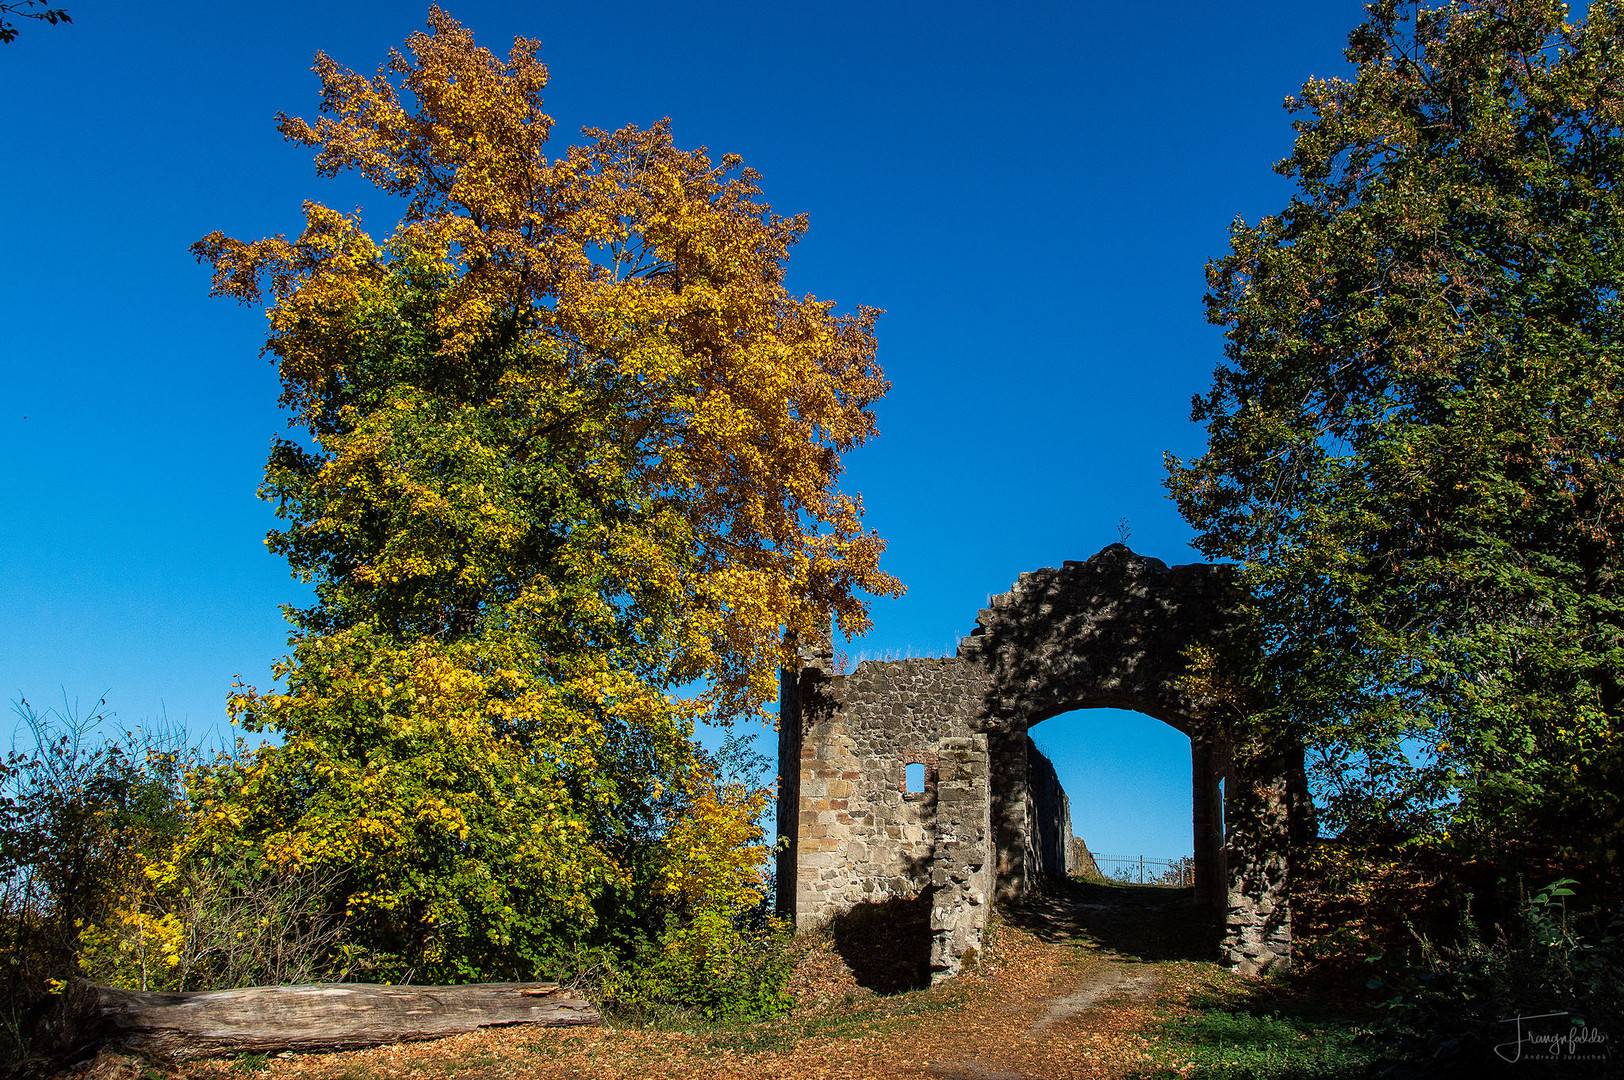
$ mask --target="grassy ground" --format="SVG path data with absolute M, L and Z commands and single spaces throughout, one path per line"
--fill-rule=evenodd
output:
M 98 1063 L 94 1080 L 235 1080 L 254 1074 L 268 1080 L 391 1080 L 406 1077 L 488 1080 L 563 1078 L 619 1080 L 635 1077 L 831 1080 L 878 1077 L 928 1077 L 955 1080 L 1040 1080 L 1196 1077 L 1275 1078 L 1363 1076 L 1365 1062 L 1346 1016 L 1288 983 L 1238 979 L 1206 956 L 1212 935 L 1193 911 L 1188 890 L 1072 882 L 1005 914 L 996 926 L 984 969 L 934 988 L 879 994 L 861 984 L 831 938 L 810 941 L 792 986 L 799 1005 L 786 1019 L 741 1027 L 525 1029 L 495 1030 L 433 1042 L 336 1054 L 246 1058 L 203 1063 L 168 1072 L 110 1059 Z

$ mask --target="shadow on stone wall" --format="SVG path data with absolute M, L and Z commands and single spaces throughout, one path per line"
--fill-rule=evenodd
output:
M 1179 683 L 1185 667 L 1184 649 L 1193 644 L 1217 644 L 1225 630 L 1236 595 L 1230 568 L 1201 564 L 1172 567 L 1113 544 L 1088 560 L 1022 574 L 1011 591 L 991 599 L 971 637 L 991 676 L 985 714 L 992 718 L 1020 716 L 1030 723 L 1076 708 L 1113 707 L 1144 712 L 1188 733 L 1193 707 Z
M 931 981 L 931 915 L 934 890 L 926 888 L 913 898 L 894 897 L 883 901 L 861 903 L 833 919 L 829 925 L 836 951 L 845 961 L 859 984 L 879 994 L 895 994 L 928 987 Z

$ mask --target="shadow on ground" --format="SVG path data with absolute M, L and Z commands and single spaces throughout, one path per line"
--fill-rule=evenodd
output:
M 931 889 L 912 899 L 892 898 L 884 901 L 859 904 L 831 921 L 830 928 L 835 950 L 846 963 L 858 984 L 879 994 L 896 994 L 928 987 L 930 983 L 931 913 Z
M 1071 879 L 1046 882 L 1038 892 L 1006 908 L 1006 920 L 1050 942 L 1077 941 L 1092 944 L 1126 958 L 1148 961 L 1191 960 L 1217 960 L 1220 931 L 1219 915 L 1195 909 L 1192 889 L 1111 883 L 1107 884 Z

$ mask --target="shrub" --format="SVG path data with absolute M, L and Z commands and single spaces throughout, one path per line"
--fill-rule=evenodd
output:
M 637 1019 L 659 1021 L 687 1015 L 708 1021 L 759 1020 L 782 1016 L 793 1004 L 786 988 L 795 962 L 790 949 L 788 924 L 781 920 L 737 915 L 716 907 L 704 907 L 685 922 L 673 921 L 655 943 L 628 970 L 611 975 L 603 989 L 604 1004 L 611 1010 Z
M 334 719 L 331 733 L 284 732 L 282 742 L 195 776 L 192 791 L 197 814 L 178 854 L 180 867 L 210 860 L 259 873 L 314 875 L 323 884 L 322 909 L 343 920 L 347 940 L 366 950 L 366 976 L 373 981 L 433 983 L 527 979 L 557 970 L 561 957 L 583 936 L 612 931 L 599 923 L 619 915 L 612 904 L 633 890 L 632 872 L 654 842 L 630 829 L 611 859 L 586 803 L 619 796 L 593 787 L 590 799 L 579 799 L 556 762 L 562 742 L 506 737 L 479 718 L 479 702 L 455 696 L 449 682 L 418 686 L 416 672 L 383 664 L 368 675 L 380 700 L 417 695 L 418 712 L 398 717 L 365 716 L 369 703 L 358 696 L 348 699 L 351 720 Z M 376 745 L 336 732 L 343 725 L 377 736 Z M 640 789 L 629 798 L 646 803 Z
M 161 860 L 173 846 L 187 817 L 181 795 L 187 755 L 179 732 L 103 731 L 112 718 L 103 701 L 83 716 L 72 707 L 39 712 L 22 699 L 14 707 L 33 745 L 0 758 L 0 968 L 4 991 L 0 998 L 0 1064 L 14 1064 L 26 1054 L 22 1038 L 32 1012 L 42 1004 L 51 981 L 74 974 L 81 927 L 102 921 L 144 885 L 139 868 Z
M 147 888 L 132 888 L 101 923 L 86 927 L 80 936 L 79 968 L 92 981 L 128 988 L 162 990 L 215 989 L 342 980 L 350 967 L 365 960 L 341 942 L 342 921 L 328 904 L 334 876 L 316 871 L 278 870 L 215 859 L 196 859 L 147 872 Z
M 1609 1042 L 1624 1038 L 1624 915 L 1597 911 L 1574 917 L 1567 908 L 1573 880 L 1562 878 L 1525 900 L 1515 922 L 1489 939 L 1467 925 L 1457 946 L 1446 948 L 1426 944 L 1421 965 L 1399 971 L 1389 982 L 1373 977 L 1369 986 L 1395 991 L 1385 1005 L 1389 1016 L 1378 1037 L 1396 1064 L 1388 1075 L 1409 1077 L 1454 1076 L 1469 1071 L 1508 1069 L 1526 1075 L 1539 1067 L 1545 1052 L 1525 1043 L 1520 1060 L 1510 1063 L 1519 1037 L 1512 1018 L 1530 1018 L 1521 1031 L 1542 1035 L 1578 1036 L 1579 1045 L 1560 1049 L 1546 1064 L 1564 1076 L 1607 1074 Z
M 700 753 L 664 839 L 662 864 L 653 881 L 654 909 L 666 908 L 665 926 L 654 942 L 629 950 L 629 959 L 613 972 L 602 987 L 606 1006 L 631 1018 L 656 1021 L 686 1017 L 710 1021 L 765 1019 L 784 1014 L 793 1002 L 785 989 L 795 962 L 789 950 L 790 924 L 766 916 L 768 850 L 760 821 L 769 806 L 771 792 L 755 782 L 768 763 L 751 749 L 748 737 L 734 733 L 716 753 Z

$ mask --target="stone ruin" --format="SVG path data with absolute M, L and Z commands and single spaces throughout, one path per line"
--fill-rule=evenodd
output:
M 1086 561 L 1021 574 L 1013 589 L 992 599 L 952 658 L 864 662 L 848 674 L 836 674 L 829 637 L 800 648 L 801 669 L 783 673 L 780 698 L 779 907 L 802 930 L 823 926 L 856 911 L 899 903 L 928 906 L 930 979 L 950 978 L 977 956 L 992 901 L 1025 896 L 1045 879 L 1076 872 L 1088 852 L 1072 839 L 1068 803 L 1051 766 L 1028 738 L 1029 727 L 1064 712 L 1101 707 L 1141 711 L 1191 737 L 1195 903 L 1216 916 L 1215 952 L 1234 969 L 1251 975 L 1289 964 L 1291 947 L 1287 875 L 1289 846 L 1306 802 L 1301 749 L 1250 736 L 1229 695 L 1204 698 L 1188 671 L 1193 648 L 1228 657 L 1244 654 L 1248 641 L 1231 567 L 1201 564 L 1170 567 L 1116 544 Z M 910 793 L 905 778 L 910 763 L 924 766 L 924 790 Z

